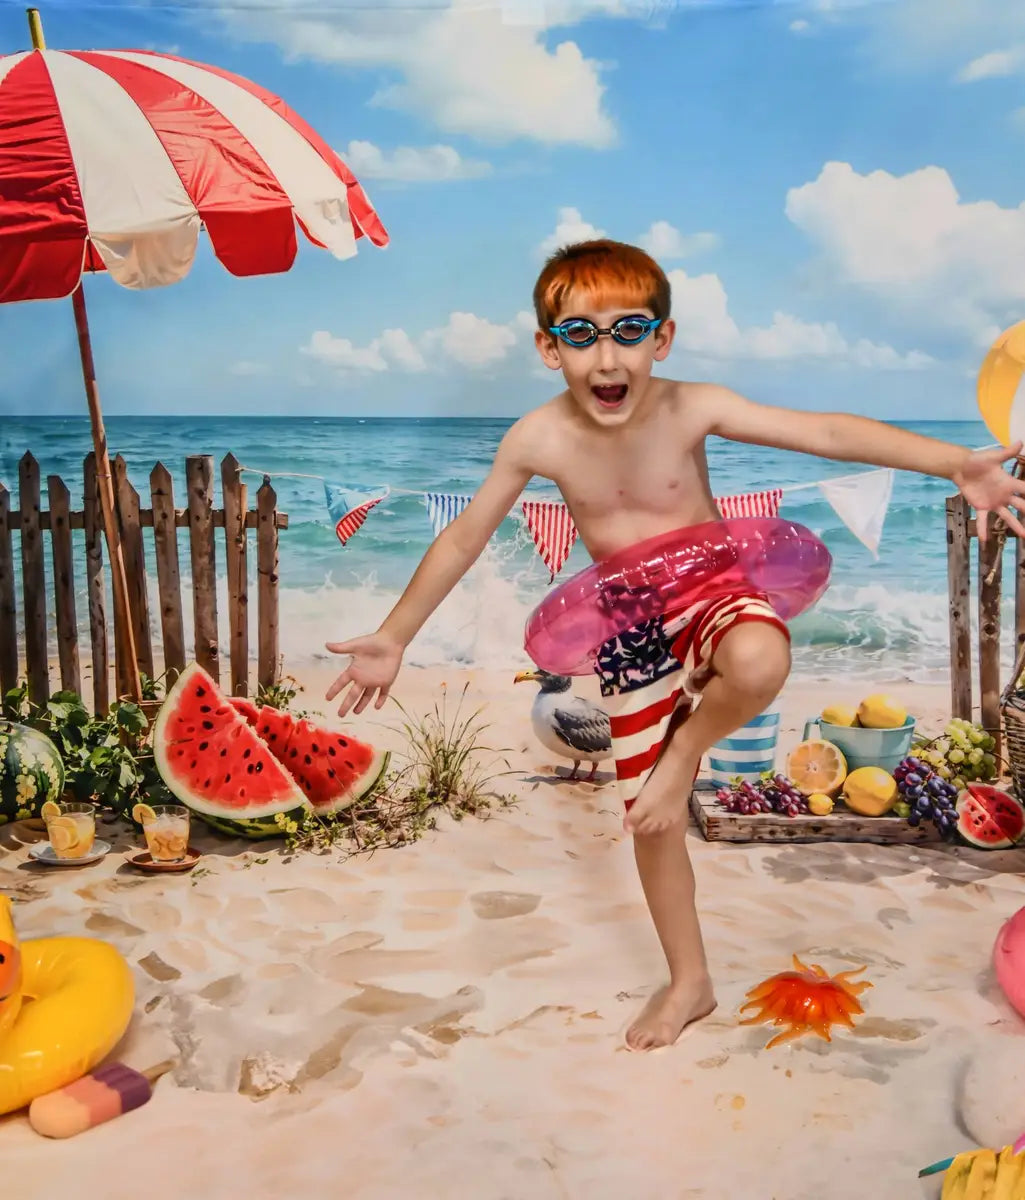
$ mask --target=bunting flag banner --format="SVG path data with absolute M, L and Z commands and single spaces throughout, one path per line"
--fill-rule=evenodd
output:
M 428 492 L 424 494 L 424 501 L 435 537 L 466 508 L 472 498 L 471 496 Z
M 327 507 L 335 524 L 335 532 L 342 546 L 361 528 L 369 512 L 389 495 L 390 488 L 386 487 L 372 491 L 350 488 L 331 483 L 324 480 Z
M 551 573 L 550 583 L 561 569 L 577 538 L 577 530 L 564 503 L 552 501 L 522 501 L 522 510 L 526 523 L 541 557 Z
M 864 472 L 819 482 L 817 486 L 846 527 L 865 545 L 877 560 L 882 530 L 891 497 L 895 474 L 893 469 L 885 468 L 877 471 Z
M 747 517 L 774 518 L 778 516 L 783 493 L 782 487 L 766 491 L 753 493 L 746 493 L 717 498 L 716 503 L 724 519 Z

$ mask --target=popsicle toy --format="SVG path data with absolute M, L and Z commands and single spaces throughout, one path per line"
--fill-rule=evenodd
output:
M 144 1072 L 139 1072 L 121 1063 L 108 1064 L 55 1091 L 36 1097 L 29 1106 L 29 1122 L 36 1132 L 46 1137 L 63 1138 L 73 1136 L 144 1105 L 152 1096 L 152 1085 L 161 1076 L 173 1068 L 176 1060 L 166 1060 Z

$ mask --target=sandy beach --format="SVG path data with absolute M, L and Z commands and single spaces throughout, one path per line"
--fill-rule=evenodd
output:
M 416 845 L 347 860 L 304 854 L 287 862 L 278 843 L 249 844 L 200 832 L 194 839 L 208 855 L 192 875 L 151 878 L 132 871 L 119 852 L 77 872 L 49 871 L 29 863 L 18 825 L 4 831 L 0 886 L 12 897 L 22 938 L 66 934 L 108 938 L 132 964 L 137 990 L 135 1016 L 115 1056 L 141 1069 L 170 1056 L 179 1061 L 145 1108 L 72 1140 L 44 1143 L 20 1114 L 1 1120 L 5 1172 L 17 1200 L 48 1200 L 66 1190 L 98 1200 L 134 1197 L 322 1197 L 506 1200 L 710 1198 L 897 1200 L 939 1194 L 916 1180 L 918 1168 L 973 1144 L 958 1123 L 957 1082 L 968 1056 L 979 1046 L 998 1050 L 1021 1023 L 999 993 L 988 962 L 998 925 L 1025 902 L 1019 854 L 860 845 L 735 846 L 689 837 L 719 1008 L 671 1049 L 641 1056 L 624 1050 L 623 1030 L 661 978 L 662 959 L 645 909 L 609 773 L 593 784 L 562 779 L 529 730 L 533 685 L 512 686 L 512 672 L 447 673 L 450 695 L 470 681 L 467 703 L 485 703 L 497 745 L 509 746 L 514 775 L 500 782 L 518 803 L 486 820 L 446 821 Z M 830 1044 L 811 1036 L 765 1051 L 770 1027 L 737 1025 L 745 990 L 788 965 L 794 952 L 832 972 L 866 965 L 865 1016 Z M 781 754 L 799 738 L 804 717 L 821 708 L 823 688 L 788 685 Z M 941 727 L 949 697 L 942 687 L 894 685 L 925 728 Z M 397 695 L 411 711 L 427 710 L 439 694 L 442 672 L 408 670 Z M 333 669 L 327 664 L 304 672 L 299 706 L 317 709 Z M 353 722 L 366 739 L 399 744 L 387 711 Z M 858 700 L 856 687 L 830 688 L 830 700 Z M 116 836 L 116 851 L 135 847 L 128 831 Z

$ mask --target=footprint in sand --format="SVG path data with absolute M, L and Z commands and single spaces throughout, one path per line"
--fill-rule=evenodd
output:
M 541 899 L 539 895 L 497 891 L 470 894 L 469 899 L 476 916 L 483 920 L 496 920 L 529 914 L 539 907 Z

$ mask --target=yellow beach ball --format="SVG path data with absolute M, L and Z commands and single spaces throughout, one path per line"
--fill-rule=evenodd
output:
M 1008 446 L 1019 440 L 1025 440 L 1025 320 L 1004 331 L 995 341 L 984 359 L 977 381 L 977 395 L 980 412 L 989 432 L 1003 445 Z

